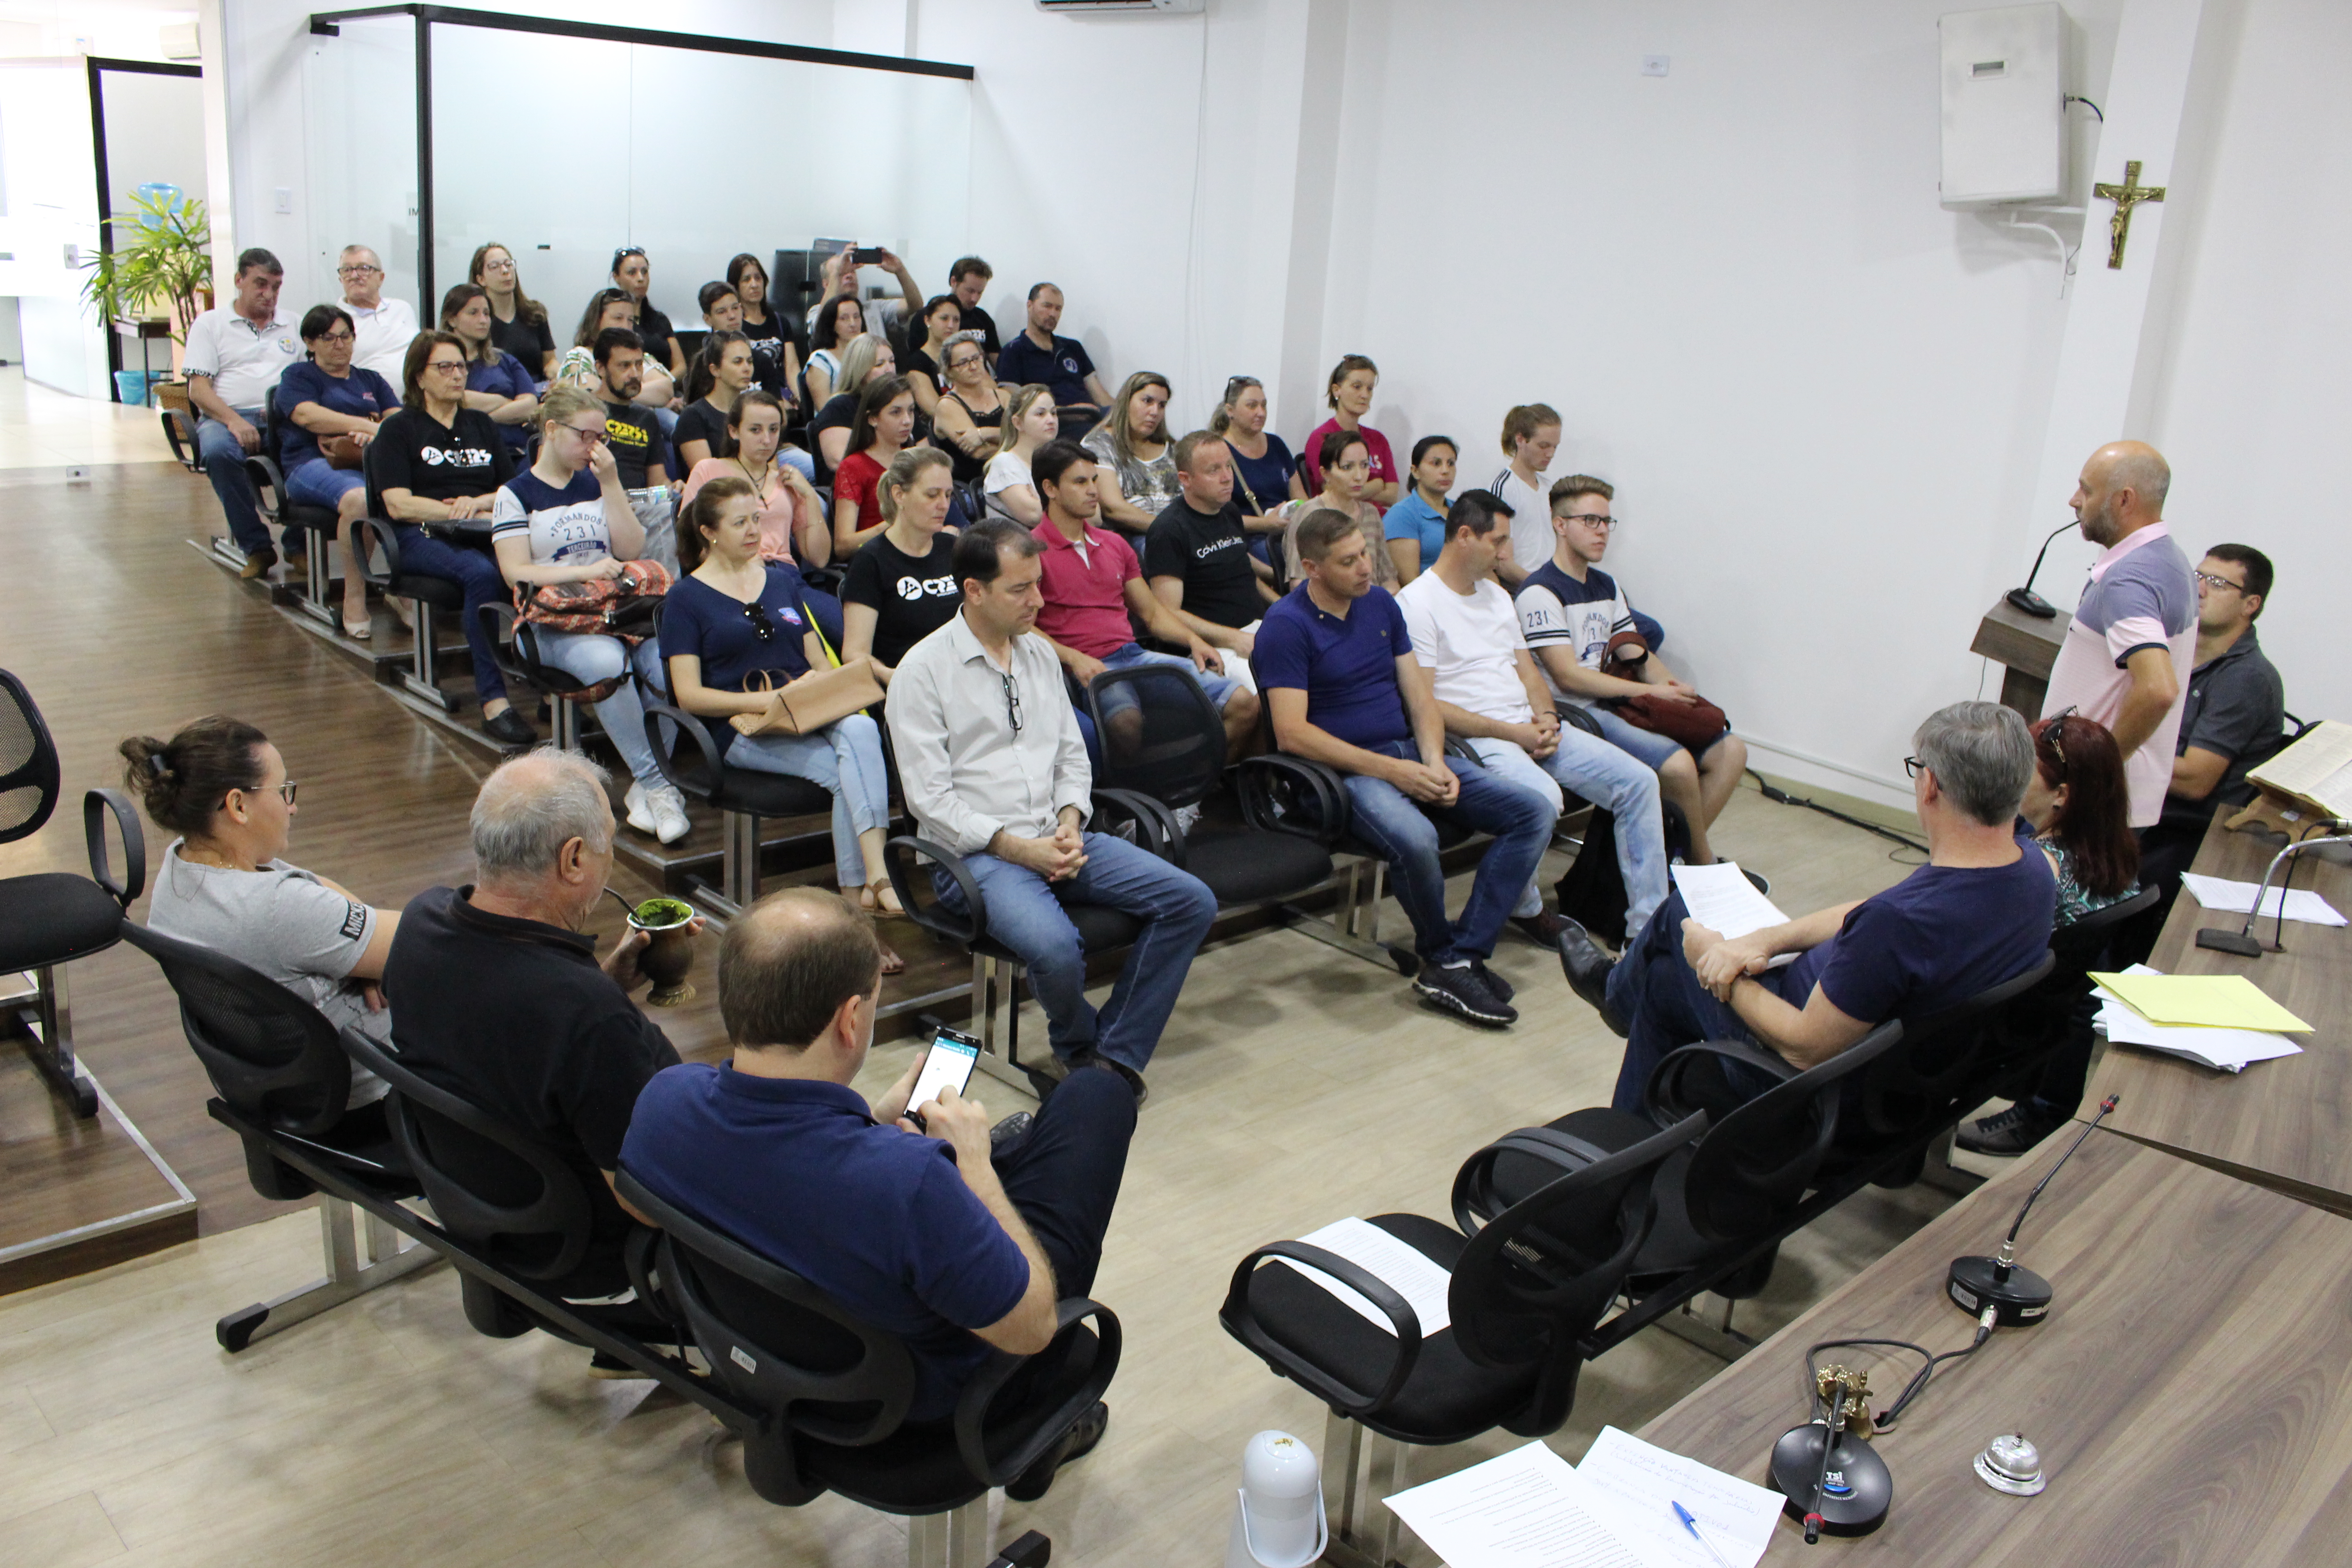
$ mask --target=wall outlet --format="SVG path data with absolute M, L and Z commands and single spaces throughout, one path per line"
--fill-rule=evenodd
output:
M 1641 61 L 1641 74 L 1647 77 L 1664 78 L 1668 76 L 1672 58 L 1665 55 L 1644 55 Z
M 275 187 L 274 192 L 274 210 L 278 215 L 290 215 L 293 211 L 293 193 L 290 187 Z
M 68 467 L 68 477 L 69 482 L 87 482 L 90 477 L 90 469 L 85 466 Z

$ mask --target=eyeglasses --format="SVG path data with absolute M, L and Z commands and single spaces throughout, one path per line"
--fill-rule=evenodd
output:
M 1009 673 L 998 671 L 1007 707 L 1008 721 L 1013 731 L 1017 735 L 1023 728 L 1021 714 L 1021 699 L 1017 683 Z
M 559 426 L 584 443 L 600 444 L 609 440 L 609 431 L 602 425 L 585 427 L 563 424 Z
M 610 270 L 617 270 L 624 260 L 631 258 L 646 258 L 646 253 L 642 247 L 631 247 L 617 250 L 614 254 Z
M 950 373 L 981 363 L 984 359 L 984 353 L 976 352 L 970 354 L 950 360 L 946 367 Z
M 321 335 L 313 342 L 332 345 L 348 345 L 355 342 L 354 332 L 344 331 L 328 332 Z
M 381 276 L 383 270 L 380 267 L 370 265 L 339 266 L 338 275 L 343 277 L 362 277 L 373 274 Z
M 299 786 L 295 781 L 289 780 L 275 788 L 273 793 L 277 794 L 284 804 L 290 807 L 295 804 Z M 260 794 L 265 792 L 257 790 L 238 793 Z M 222 804 L 223 809 L 227 805 L 226 798 L 225 796 Z
M 2198 571 L 2193 574 L 2194 579 L 2209 587 L 2217 590 L 2226 589 L 2241 593 L 2246 592 L 2245 585 L 2210 573 Z
M 428 371 L 438 372 L 457 372 L 463 374 L 467 368 L 463 361 L 436 360 L 429 363 L 425 368 Z
M 484 271 L 500 271 L 510 272 L 516 270 L 516 264 L 511 258 L 487 261 L 484 265 Z
M 1581 523 L 1597 531 L 1609 531 L 1620 525 L 1620 521 L 1610 514 L 1573 513 L 1563 515 L 1564 521 Z
M 1916 756 L 1907 756 L 1904 760 L 1907 776 L 1915 781 L 1924 772 L 1931 771 L 1928 765 Z
M 776 626 L 762 604 L 756 601 L 743 605 L 744 612 L 759 640 L 764 644 L 772 642 L 776 635 Z

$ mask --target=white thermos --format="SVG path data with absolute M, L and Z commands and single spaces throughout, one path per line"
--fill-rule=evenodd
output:
M 1317 1457 L 1305 1442 L 1286 1433 L 1269 1430 L 1255 1435 L 1246 1445 L 1243 1459 L 1243 1478 L 1229 1541 L 1226 1568 L 1303 1568 L 1321 1556 L 1328 1542 Z

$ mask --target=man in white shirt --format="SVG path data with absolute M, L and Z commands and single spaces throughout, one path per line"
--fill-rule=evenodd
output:
M 377 254 L 364 246 L 352 245 L 341 250 L 337 272 L 344 292 L 341 303 L 353 319 L 356 335 L 352 363 L 384 376 L 396 387 L 401 384 L 405 353 L 420 329 L 414 307 L 403 300 L 385 300 L 381 296 L 386 275 Z
M 1511 510 L 1490 492 L 1472 489 L 1454 500 L 1447 514 L 1449 536 L 1433 566 L 1398 593 L 1417 663 L 1433 674 L 1435 698 L 1448 733 L 1459 737 L 1491 770 L 1562 810 L 1564 787 L 1613 816 L 1616 857 L 1627 895 L 1626 935 L 1638 935 L 1668 891 L 1658 776 L 1637 758 L 1580 729 L 1563 727 L 1528 647 L 1510 597 L 1493 578 L 1512 550 Z M 1531 880 L 1511 919 L 1546 946 L 1556 943 L 1562 926 L 1559 917 L 1544 911 L 1538 886 Z
M 191 404 L 196 415 L 196 438 L 201 463 L 222 505 L 234 542 L 247 558 L 239 575 L 248 581 L 261 576 L 278 559 L 258 512 L 257 494 L 244 465 L 247 456 L 260 451 L 266 407 L 281 374 L 304 352 L 294 323 L 278 313 L 278 300 L 283 279 L 282 267 L 271 252 L 256 247 L 238 256 L 230 305 L 202 313 L 191 326 L 183 355 Z
M 989 935 L 1019 952 L 1045 1017 L 1056 1067 L 1031 1072 L 1043 1094 L 1072 1067 L 1097 1058 L 1124 1071 L 1137 1089 L 1216 908 L 1214 895 L 1197 879 L 1125 840 L 1083 830 L 1090 811 L 1091 767 L 1053 647 L 1033 631 L 1042 603 L 1044 542 L 1012 521 L 993 518 L 967 528 L 955 545 L 951 566 L 963 595 L 963 609 L 910 650 L 894 673 L 887 713 L 906 803 L 921 836 L 960 856 L 985 900 Z M 1087 999 L 1085 947 L 1064 902 L 1115 908 L 1143 922 L 1108 1000 L 1098 1012 Z M 943 868 L 933 873 L 941 901 L 961 910 L 965 899 Z

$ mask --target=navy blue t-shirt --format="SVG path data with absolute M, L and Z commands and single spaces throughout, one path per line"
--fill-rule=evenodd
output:
M 716 690 L 741 692 L 754 671 L 769 671 L 777 686 L 809 670 L 803 643 L 809 626 L 801 602 L 805 584 L 797 570 L 788 563 L 770 562 L 759 604 L 772 635 L 763 641 L 759 635 L 760 624 L 746 604 L 688 574 L 667 593 L 660 636 L 662 658 L 687 656 L 700 658 L 700 683 Z M 737 734 L 725 717 L 702 716 L 722 754 Z
M 637 1096 L 620 1163 L 649 1190 L 822 1289 L 856 1316 L 901 1336 L 915 1359 L 918 1384 L 908 1417 L 931 1421 L 951 1414 L 962 1384 L 989 1355 L 989 1347 L 971 1331 L 1001 1321 L 1021 1302 L 1029 1285 L 1029 1264 L 1017 1245 L 964 1181 L 947 1142 L 874 1123 L 860 1095 L 831 1081 L 768 1079 L 698 1063 L 665 1069 Z
M 1341 741 L 1365 748 L 1413 738 L 1397 679 L 1395 659 L 1412 649 L 1403 614 L 1387 591 L 1375 585 L 1352 605 L 1345 619 L 1330 616 L 1313 603 L 1303 583 L 1267 610 L 1255 644 L 1253 663 L 1260 689 L 1290 688 L 1307 691 L 1307 721 Z
M 1085 385 L 1085 378 L 1096 370 L 1083 344 L 1076 339 L 1055 335 L 1051 350 L 1039 348 L 1024 331 L 1005 343 L 997 360 L 997 380 L 1015 387 L 1034 383 L 1049 387 L 1057 405 L 1091 403 L 1093 397 Z
M 355 366 L 344 377 L 332 377 L 308 359 L 288 368 L 280 376 L 275 395 L 280 431 L 279 459 L 286 470 L 321 456 L 316 435 L 303 428 L 291 417 L 293 409 L 304 403 L 315 403 L 334 413 L 366 418 L 380 418 L 399 407 L 400 397 L 380 374 Z
M 1289 500 L 1288 481 L 1297 464 L 1295 457 L 1280 437 L 1270 431 L 1265 433 L 1266 450 L 1263 458 L 1252 458 L 1228 445 L 1237 481 L 1232 503 L 1244 513 L 1270 513 Z
M 1921 1019 L 2027 971 L 2048 948 L 2055 910 L 2055 885 L 2046 857 L 2030 841 L 2020 840 L 2020 859 L 2007 867 L 1968 868 L 1920 866 L 1900 883 L 1865 900 L 1850 912 L 1838 933 L 1777 973 L 1777 994 L 1801 1009 L 1817 982 L 1831 1003 L 1853 1018 L 1874 1024 L 1896 1017 Z
M 485 392 L 509 398 L 536 395 L 537 384 L 528 368 L 511 353 L 494 350 L 495 357 L 488 363 L 470 358 L 467 366 L 467 391 Z M 531 429 L 528 423 L 498 426 L 509 445 L 520 450 L 528 446 Z

